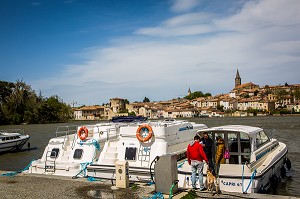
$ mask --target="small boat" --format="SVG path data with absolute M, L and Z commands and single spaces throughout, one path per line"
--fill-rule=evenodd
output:
M 287 156 L 288 150 L 286 144 L 269 137 L 262 128 L 242 125 L 225 125 L 201 130 L 197 133 L 207 132 L 215 144 L 218 136 L 224 139 L 225 143 L 225 148 L 230 152 L 224 164 L 220 164 L 219 173 L 217 178 L 219 186 L 222 191 L 245 193 L 263 193 L 270 189 L 275 190 L 280 180 L 285 175 L 286 169 L 290 169 L 290 162 Z M 191 188 L 191 168 L 186 161 L 178 170 L 179 187 L 187 188 Z M 207 167 L 205 164 L 204 169 L 204 182 L 206 179 L 206 173 Z M 216 146 L 215 145 L 212 152 L 216 152 Z
M 24 130 L 20 129 L 8 129 L 6 130 L 0 130 L 0 151 L 1 153 L 8 152 L 17 151 L 21 149 L 25 143 L 29 140 L 30 136 L 24 134 Z
M 169 154 L 177 155 L 177 159 L 185 158 L 186 148 L 196 134 L 198 130 L 205 129 L 208 127 L 203 124 L 198 124 L 184 120 L 166 119 L 161 121 L 148 121 L 136 123 L 129 123 L 128 125 L 120 127 L 120 133 L 117 140 L 110 140 L 106 142 L 98 160 L 87 166 L 87 176 L 95 178 L 115 179 L 115 165 L 117 161 L 128 161 L 130 177 L 129 181 L 136 181 L 147 182 L 151 181 L 152 164 L 158 156 Z

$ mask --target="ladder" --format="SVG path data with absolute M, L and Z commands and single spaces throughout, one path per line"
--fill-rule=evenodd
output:
M 45 165 L 44 170 L 45 168 L 45 173 L 48 172 L 53 172 L 54 174 L 55 170 L 55 164 L 56 158 L 57 156 L 56 151 L 47 151 Z
M 151 146 L 147 147 L 145 147 L 141 145 L 140 146 L 138 156 L 138 160 L 142 162 L 148 162 L 148 166 L 150 162 L 150 156 Z

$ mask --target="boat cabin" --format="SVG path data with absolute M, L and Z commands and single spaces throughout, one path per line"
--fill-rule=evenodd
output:
M 214 144 L 212 148 L 214 154 L 215 154 L 217 145 L 216 146 L 217 141 L 217 137 L 223 138 L 225 143 L 225 149 L 229 150 L 230 158 L 226 160 L 226 164 L 243 164 L 252 162 L 257 160 L 260 156 L 251 156 L 253 152 L 257 150 L 263 146 L 270 141 L 269 137 L 261 128 L 255 127 L 246 126 L 238 125 L 229 125 L 225 126 L 215 127 L 207 129 L 201 130 L 200 135 L 204 132 L 208 132 L 209 137 L 212 138 Z M 213 155 L 213 162 L 215 157 Z

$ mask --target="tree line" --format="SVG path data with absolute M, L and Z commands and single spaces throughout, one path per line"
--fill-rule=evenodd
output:
M 73 118 L 73 112 L 71 107 L 62 101 L 59 97 L 55 95 L 50 97 L 43 97 L 41 93 L 37 94 L 32 88 L 23 81 L 17 80 L 16 83 L 3 81 L 0 81 L 0 125 L 9 124 L 19 124 L 26 123 L 30 124 L 37 123 L 44 123 L 65 122 Z

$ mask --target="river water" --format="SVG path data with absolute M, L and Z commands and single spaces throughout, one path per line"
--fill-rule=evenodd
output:
M 292 176 L 284 179 L 284 180 L 280 185 L 277 194 L 281 195 L 296 196 L 300 196 L 300 173 L 298 172 L 300 169 L 300 153 L 299 149 L 300 137 L 300 116 L 274 116 L 272 117 L 236 117 L 214 118 L 192 118 L 187 120 L 205 124 L 209 127 L 232 124 L 238 124 L 262 127 L 269 135 L 273 134 L 273 137 L 286 144 L 287 144 L 289 152 L 288 156 L 292 163 Z M 27 145 L 24 146 L 22 151 L 18 152 L 4 154 L 0 154 L 0 170 L 13 171 L 19 170 L 25 168 L 32 160 L 41 158 L 44 150 L 50 138 L 55 137 L 55 131 L 58 126 L 92 124 L 99 123 L 96 121 L 76 121 L 78 122 L 67 123 L 45 124 L 21 125 L 0 126 L 0 130 L 6 129 L 19 128 L 24 129 L 25 133 L 30 135 L 30 150 L 27 150 Z

